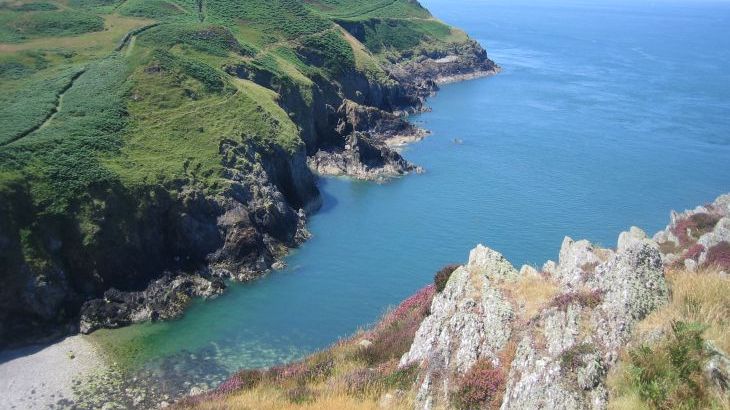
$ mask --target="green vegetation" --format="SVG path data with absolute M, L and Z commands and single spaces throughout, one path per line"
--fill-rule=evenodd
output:
M 63 10 L 57 11 L 35 11 L 31 12 L 5 9 L 0 11 L 0 42 L 17 42 L 34 38 L 52 36 L 67 36 L 104 30 L 104 20 L 99 16 L 78 11 Z
M 245 176 L 256 170 L 264 156 L 286 161 L 305 148 L 301 137 L 315 127 L 300 123 L 310 118 L 317 98 L 338 98 L 339 88 L 355 94 L 354 84 L 393 86 L 384 65 L 395 56 L 410 58 L 422 51 L 464 41 L 412 0 L 245 0 L 12 0 L 0 4 L 0 193 L 0 224 L 13 242 L 13 254 L 1 254 L 2 261 L 10 261 L 19 272 L 26 265 L 38 276 L 53 268 L 68 270 L 67 264 L 86 263 L 73 274 L 98 274 L 97 261 L 112 259 L 102 252 L 128 244 L 133 249 L 136 226 L 151 207 L 172 207 L 184 188 L 212 196 L 220 195 L 230 187 L 230 176 L 222 162 L 233 160 Z M 365 354 L 388 357 L 401 349 L 396 340 L 382 340 Z M 222 144 L 239 145 L 246 154 L 223 159 Z M 294 392 L 293 397 L 307 397 L 306 392 Z M 62 249 L 53 248 L 58 240 L 64 243 Z
M 618 366 L 609 376 L 610 397 L 609 408 L 614 409 L 634 408 L 641 409 L 700 409 L 709 408 L 726 409 L 730 406 L 726 392 L 722 392 L 715 386 L 716 380 L 710 380 L 705 370 L 705 366 L 712 355 L 712 350 L 728 351 L 730 347 L 730 327 L 727 319 L 730 314 L 730 300 L 726 297 L 730 289 L 730 282 L 720 274 L 716 266 L 694 273 L 683 270 L 668 271 L 666 276 L 672 291 L 670 302 L 664 307 L 644 319 L 633 332 L 633 339 L 622 353 Z M 716 347 L 708 349 L 708 343 Z
M 630 372 L 640 398 L 648 403 L 653 407 L 661 409 L 698 409 L 708 407 L 708 387 L 703 374 L 703 367 L 709 356 L 705 350 L 702 335 L 703 329 L 702 325 L 677 322 L 672 326 L 672 333 L 667 341 L 658 346 L 643 345 L 630 352 Z

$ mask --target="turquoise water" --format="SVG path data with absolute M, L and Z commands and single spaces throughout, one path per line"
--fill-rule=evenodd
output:
M 446 86 L 430 103 L 434 111 L 413 119 L 434 133 L 427 139 L 404 150 L 405 157 L 427 169 L 424 175 L 411 176 L 382 185 L 337 179 L 323 180 L 324 208 L 310 219 L 313 238 L 288 258 L 288 268 L 251 284 L 233 285 L 223 298 L 195 305 L 181 320 L 133 327 L 106 333 L 115 340 L 135 345 L 137 355 L 172 384 L 192 376 L 215 381 L 237 368 L 264 366 L 287 361 L 326 346 L 378 318 L 385 310 L 430 281 L 434 272 L 444 264 L 464 261 L 472 247 L 481 242 L 504 253 L 515 265 L 555 259 L 564 234 L 613 246 L 619 232 L 635 224 L 652 233 L 667 224 L 669 211 L 705 203 L 730 190 L 730 3 L 689 2 L 534 2 L 532 6 L 513 1 L 428 0 L 423 3 L 439 18 L 464 29 L 488 48 L 491 57 L 505 69 L 499 76 Z

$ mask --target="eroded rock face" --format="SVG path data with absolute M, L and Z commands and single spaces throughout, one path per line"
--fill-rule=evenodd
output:
M 212 298 L 221 294 L 226 287 L 221 279 L 207 279 L 197 275 L 189 275 L 183 274 L 175 276 L 168 274 L 150 284 L 146 290 L 138 292 L 121 292 L 113 288 L 105 292 L 104 298 L 91 300 L 85 303 L 81 308 L 80 331 L 86 334 L 100 328 L 115 328 L 143 321 L 171 319 L 180 316 L 188 303 L 195 297 Z
M 340 176 L 348 176 L 363 180 L 384 181 L 391 178 L 415 172 L 422 172 L 422 169 L 405 160 L 400 154 L 383 143 L 374 140 L 365 134 L 356 133 L 349 136 L 343 149 L 321 150 L 309 159 L 309 165 L 317 173 L 321 175 Z
M 423 321 L 409 352 L 400 361 L 402 367 L 416 362 L 421 369 L 417 408 L 427 408 L 448 403 L 448 394 L 454 391 L 461 377 L 479 360 L 488 360 L 507 376 L 504 396 L 495 399 L 502 409 L 606 409 L 608 397 L 605 381 L 607 371 L 617 362 L 619 349 L 627 342 L 633 326 L 668 300 L 661 255 L 657 244 L 638 229 L 620 234 L 618 251 L 599 248 L 586 241 L 574 241 L 567 237 L 561 247 L 559 264 L 547 264 L 540 275 L 534 269 L 524 268 L 519 273 L 498 253 L 480 245 L 471 252 L 468 263 L 453 273 L 443 292 L 435 296 L 430 315 Z M 542 302 L 542 306 L 534 316 L 525 317 L 515 293 L 516 283 L 530 283 L 534 286 L 553 286 L 558 295 Z

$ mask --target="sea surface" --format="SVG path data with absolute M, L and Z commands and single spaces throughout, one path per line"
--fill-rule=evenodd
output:
M 466 261 L 470 249 L 480 242 L 505 254 L 517 267 L 556 258 L 563 237 L 585 238 L 605 246 L 614 246 L 619 233 L 634 224 L 652 233 L 666 226 L 670 212 L 706 203 L 730 189 L 730 2 L 615 1 L 429 0 L 421 2 L 439 18 L 461 28 L 486 47 L 490 55 L 504 70 L 497 76 L 449 85 L 428 102 L 433 110 L 412 119 L 433 133 L 427 139 L 404 149 L 405 157 L 428 171 L 383 184 L 323 178 L 324 209 L 312 217 L 309 226 L 314 237 L 287 258 L 288 267 L 249 284 L 231 284 L 228 293 L 214 301 L 198 302 L 179 320 L 98 332 L 93 337 L 137 368 L 151 372 L 173 391 L 184 391 L 201 380 L 211 386 L 238 368 L 268 366 L 293 360 L 328 345 L 377 320 L 386 310 L 431 281 L 435 271 L 445 264 Z

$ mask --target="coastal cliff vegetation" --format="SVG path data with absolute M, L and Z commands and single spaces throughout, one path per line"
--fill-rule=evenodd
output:
M 182 307 L 165 305 L 149 285 L 160 278 L 209 285 L 171 289 L 162 299 L 183 300 L 195 296 L 214 297 L 223 284 L 218 278 L 248 280 L 259 276 L 306 238 L 306 215 L 316 210 L 321 200 L 313 171 L 382 180 L 417 170 L 385 144 L 390 136 L 423 134 L 404 119 L 407 112 L 418 111 L 440 80 L 493 73 L 497 69 L 480 46 L 464 33 L 437 20 L 415 0 L 269 0 L 87 0 L 53 1 L 13 0 L 0 5 L 0 184 L 0 331 L 0 346 L 44 339 L 80 330 L 122 326 L 140 320 L 175 317 Z
M 181 408 L 402 409 L 423 408 L 488 409 L 560 408 L 569 409 L 730 409 L 730 325 L 727 320 L 730 315 L 730 264 L 710 253 L 686 252 L 698 243 L 707 244 L 709 249 L 724 249 L 727 243 L 730 197 L 726 195 L 707 205 L 682 213 L 673 213 L 671 225 L 651 238 L 637 227 L 621 234 L 615 248 L 604 248 L 585 241 L 563 240 L 558 262 L 547 261 L 542 267 L 523 266 L 518 272 L 500 253 L 480 245 L 471 251 L 467 264 L 446 266 L 435 275 L 434 281 L 386 314 L 377 324 L 299 362 L 267 369 L 243 370 L 212 391 L 189 397 L 176 404 Z M 684 232 L 689 240 L 675 234 Z

